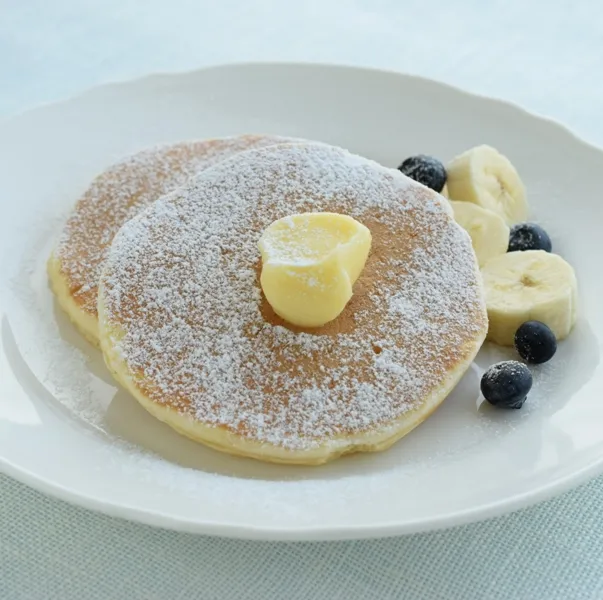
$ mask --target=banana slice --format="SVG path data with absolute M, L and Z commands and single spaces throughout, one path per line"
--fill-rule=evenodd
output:
M 453 200 L 470 202 L 497 213 L 510 225 L 526 220 L 528 216 L 528 208 L 524 186 L 516 170 L 508 159 L 491 146 L 484 145 L 473 148 L 454 158 L 447 168 L 447 185 L 449 198 Z
M 449 199 L 449 195 L 447 185 L 446 183 L 443 188 L 440 192 L 441 195 L 446 198 Z
M 540 250 L 518 252 L 511 252 L 492 259 L 482 268 L 482 273 L 489 323 L 488 339 L 496 343 L 507 346 L 513 345 L 515 333 L 521 324 L 529 320 L 538 320 L 548 325 L 555 334 L 558 340 L 565 338 L 574 326 L 577 314 L 577 283 L 573 268 L 559 256 Z
M 469 233 L 480 267 L 493 258 L 507 252 L 509 241 L 510 229 L 500 215 L 468 202 L 450 201 L 456 222 Z

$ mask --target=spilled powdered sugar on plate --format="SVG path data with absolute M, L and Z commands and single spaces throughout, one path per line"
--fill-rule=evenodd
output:
M 24 248 L 14 248 L 21 256 L 11 277 L 9 286 L 3 299 L 6 303 L 10 336 L 14 338 L 15 347 L 13 351 L 16 361 L 22 362 L 21 370 L 31 375 L 46 391 L 52 407 L 65 410 L 95 430 L 105 432 L 105 413 L 117 387 L 104 366 L 101 355 L 78 333 L 58 306 L 49 286 L 46 270 L 46 261 L 56 241 L 56 234 L 65 220 L 64 216 L 43 215 L 28 223 L 27 235 L 22 237 Z

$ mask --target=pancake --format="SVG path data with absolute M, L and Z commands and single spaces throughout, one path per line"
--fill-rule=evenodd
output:
M 309 143 L 279 145 L 246 152 L 204 171 L 184 187 L 158 201 L 122 227 L 113 242 L 99 286 L 99 328 L 104 359 L 115 377 L 152 414 L 186 436 L 225 452 L 272 462 L 316 465 L 351 452 L 384 450 L 430 415 L 453 388 L 473 360 L 486 335 L 487 320 L 478 267 L 468 234 L 455 223 L 444 198 L 396 171 L 334 147 Z M 275 314 L 261 293 L 258 239 L 265 228 L 276 219 L 312 210 L 347 214 L 370 228 L 373 239 L 371 254 L 342 315 L 321 328 L 304 329 L 288 325 Z
M 182 185 L 202 170 L 239 152 L 289 140 L 278 136 L 245 135 L 237 137 L 178 143 L 145 150 L 127 158 L 110 167 L 97 177 L 79 200 L 65 225 L 59 241 L 48 262 L 49 278 L 59 304 L 86 338 L 98 346 L 98 325 L 97 304 L 98 282 L 107 251 L 115 234 L 125 222 L 158 198 Z

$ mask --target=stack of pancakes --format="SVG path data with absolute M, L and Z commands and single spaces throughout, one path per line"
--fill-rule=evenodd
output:
M 268 461 L 298 464 L 320 464 L 347 453 L 384 450 L 424 420 L 445 398 L 469 366 L 486 336 L 487 322 L 478 268 L 468 235 L 454 221 L 443 197 L 393 170 L 329 145 L 272 136 L 242 136 L 233 138 L 177 144 L 145 151 L 122 161 L 97 177 L 77 204 L 49 261 L 49 275 L 58 301 L 83 334 L 100 347 L 111 373 L 150 413 L 188 437 L 226 452 Z M 263 297 L 259 281 L 261 266 L 257 243 L 264 229 L 274 221 L 291 214 L 325 211 L 350 215 L 371 229 L 373 249 L 348 305 L 335 321 L 316 329 L 295 328 L 279 318 Z

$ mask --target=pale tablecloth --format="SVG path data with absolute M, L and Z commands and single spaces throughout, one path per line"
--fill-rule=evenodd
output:
M 599 1 L 405 0 L 168 0 L 0 0 L 0 117 L 43 102 L 61 99 L 89 86 L 115 79 L 124 79 L 154 71 L 181 70 L 217 63 L 248 60 L 304 60 L 376 66 L 429 76 L 478 92 L 508 99 L 564 122 L 589 141 L 603 145 L 603 4 Z M 45 497 L 5 477 L 0 477 L 0 600 L 128 600 L 243 599 L 263 600 L 378 599 L 533 599 L 603 599 L 603 478 L 545 504 L 498 520 L 447 531 L 385 540 L 331 543 L 259 543 L 199 537 L 159 530 L 98 515 Z

